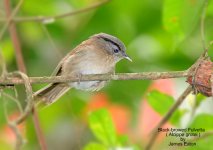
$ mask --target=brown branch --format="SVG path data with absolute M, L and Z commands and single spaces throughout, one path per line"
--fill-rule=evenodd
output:
M 167 113 L 161 120 L 158 124 L 154 129 L 152 133 L 154 133 L 150 136 L 152 137 L 150 138 L 148 143 L 145 149 L 146 150 L 150 150 L 152 147 L 158 135 L 158 128 L 162 127 L 171 117 L 175 111 L 180 105 L 184 100 L 188 94 L 192 91 L 192 87 L 190 86 L 187 87 L 187 88 L 181 95 L 177 100 L 175 103 L 170 109 Z
M 39 124 L 36 122 L 40 121 L 36 119 L 38 119 L 37 113 L 35 108 L 34 110 L 34 102 L 32 89 L 31 85 L 29 81 L 29 79 L 26 74 L 20 72 L 17 72 L 13 73 L 13 75 L 17 75 L 21 76 L 21 77 L 24 81 L 27 97 L 27 106 L 26 106 L 24 111 L 19 117 L 19 118 L 14 121 L 15 124 L 19 124 L 23 122 L 29 115 L 32 111 L 33 109 L 33 116 L 37 115 L 35 116 L 37 117 L 33 117 L 34 123 L 35 121 L 35 126 L 36 130 L 40 130 L 38 131 L 37 132 L 38 136 L 40 145 L 41 145 L 41 149 L 43 150 L 47 149 L 44 137 L 42 134 L 42 132 Z
M 24 80 L 25 80 L 25 84 L 27 96 L 27 105 L 25 108 L 24 113 L 23 113 L 19 116 L 17 120 L 14 121 L 15 124 L 18 124 L 22 122 L 30 113 L 31 111 L 33 114 L 33 116 L 34 124 L 37 136 L 42 150 L 46 150 L 47 148 L 46 144 L 45 143 L 43 135 L 41 131 L 40 124 L 38 118 L 37 119 L 38 115 L 34 113 L 36 113 L 36 111 L 32 111 L 34 109 L 33 104 L 33 98 L 32 94 L 33 94 L 30 83 L 29 82 L 28 78 L 25 74 L 23 74 L 27 72 L 26 69 L 23 58 L 22 53 L 20 42 L 18 37 L 16 27 L 14 22 L 11 22 L 12 19 L 15 15 L 18 10 L 19 9 L 14 10 L 15 14 L 14 12 L 11 16 L 10 0 L 4 0 L 5 3 L 6 15 L 9 18 L 5 25 L 5 27 L 7 27 L 7 23 L 8 21 L 9 28 L 9 32 L 14 46 L 16 57 L 17 64 L 20 71 L 24 72 L 24 73 L 19 73 Z M 23 0 L 20 0 L 19 6 L 18 8 L 22 5 L 20 4 Z M 12 125 L 11 127 L 13 127 Z
M 35 128 L 37 131 L 36 132 L 40 146 L 41 146 L 41 150 L 47 150 L 47 145 L 44 137 L 43 132 L 40 126 L 38 113 L 35 107 L 34 106 L 32 110 L 33 116 L 33 120 Z
M 21 77 L 23 79 L 26 91 L 27 96 L 26 100 L 27 98 L 26 102 L 27 100 L 27 105 L 24 110 L 24 111 L 14 122 L 17 124 L 19 124 L 25 120 L 25 119 L 30 113 L 33 107 L 34 103 L 33 97 L 33 93 L 31 85 L 29 81 L 29 79 L 26 74 L 25 74 L 21 72 L 16 72 L 14 73 L 13 74 L 13 75 L 17 75 Z
M 84 13 L 90 11 L 103 5 L 111 1 L 112 0 L 104 0 L 100 2 L 99 2 L 87 7 L 66 13 L 57 15 L 49 16 L 40 16 L 24 17 L 19 17 L 12 19 L 12 21 L 17 22 L 41 22 L 46 23 L 53 22 L 57 19 L 61 19 L 67 17 L 68 17 L 82 13 Z M 7 19 L 2 19 L 1 17 L 0 22 L 3 22 Z
M 159 79 L 176 78 L 186 77 L 190 75 L 189 74 L 188 71 L 174 71 L 170 72 L 154 72 L 134 73 L 127 73 L 107 74 L 96 74 L 86 75 L 82 75 L 80 79 L 76 76 L 62 76 L 42 77 L 29 77 L 30 83 L 47 83 L 66 82 L 75 82 L 80 80 L 81 81 L 93 81 L 97 80 L 101 81 L 114 80 L 155 80 Z M 9 77 L 9 76 L 6 78 L 0 78 L 0 85 L 5 85 L 18 84 L 22 84 L 24 83 L 23 79 L 21 79 L 17 77 Z
M 12 19 L 12 17 L 10 20 L 8 19 L 7 23 L 8 21 L 10 24 L 10 26 L 8 23 L 9 27 L 9 30 L 10 34 L 14 47 L 16 55 L 16 59 L 19 70 L 25 73 L 26 73 L 26 70 L 23 59 L 22 54 L 20 42 L 18 37 L 15 25 L 12 21 L 11 24 L 10 22 Z M 7 16 L 9 18 L 12 16 L 13 16 L 16 14 L 12 15 L 11 15 L 10 2 L 9 0 L 4 0 L 5 4 L 6 17 Z M 21 0 L 22 3 L 23 0 Z M 19 7 L 21 6 L 20 4 Z
M 8 15 L 7 15 L 7 19 L 4 20 L 6 21 L 0 32 L 0 40 L 1 40 L 8 27 L 13 19 L 14 15 L 15 16 L 23 2 L 23 0 L 20 0 L 19 2 L 12 13 L 11 12 L 11 16 L 10 14 Z M 5 1 L 4 1 L 6 6 L 7 5 L 9 5 L 7 3 L 9 2 Z M 7 14 L 7 10 L 8 11 L 6 8 L 6 14 Z
M 4 114 L 7 122 L 9 126 L 15 135 L 16 139 L 15 150 L 21 150 L 21 149 L 23 145 L 24 141 L 20 132 L 18 128 L 16 123 L 14 121 L 10 121 L 8 115 L 9 117 L 7 107 L 7 102 L 4 98 L 5 96 L 3 90 L 4 89 L 0 89 L 0 96 L 2 96 L 3 102 L 4 108 L 3 106 L 4 110 Z
M 0 41 L 6 31 L 7 27 L 8 29 L 8 26 L 10 31 L 14 30 L 13 27 L 14 26 L 10 24 L 13 17 L 15 16 L 23 2 L 23 0 L 20 0 L 16 7 L 12 13 L 11 15 L 10 11 L 11 13 L 10 8 L 10 2 L 9 0 L 5 0 L 4 2 L 6 14 L 8 19 L 7 20 L 2 29 L 0 33 Z M 7 121 L 9 126 L 15 135 L 16 137 L 16 143 L 15 148 L 16 150 L 20 150 L 23 144 L 23 141 L 22 136 L 18 128 L 17 129 L 17 125 L 13 120 L 12 122 L 7 118 Z M 3 64 L 2 66 L 3 70 L 2 75 L 4 79 L 5 75 L 6 77 L 7 71 L 5 71 L 6 67 L 6 64 Z M 6 106 L 4 107 L 5 111 L 5 116 L 7 117 L 8 115 L 7 116 Z M 21 107 L 17 101 L 16 101 L 18 105 L 16 105 L 20 108 L 18 109 L 21 109 Z M 11 36 L 11 37 L 14 43 L 14 37 Z M 3 59 L 3 63 L 5 63 L 4 61 Z M 2 56 L 1 56 L 2 58 L 4 57 Z

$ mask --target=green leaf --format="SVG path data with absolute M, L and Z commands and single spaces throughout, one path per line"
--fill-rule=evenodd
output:
M 197 116 L 196 117 L 193 121 L 190 126 L 192 128 L 204 128 L 206 130 L 213 130 L 213 115 L 207 114 L 201 114 Z
M 97 138 L 98 139 L 105 145 L 108 146 L 113 147 L 115 146 L 117 142 L 117 138 L 115 128 L 112 121 L 111 117 L 107 110 L 103 109 L 99 109 L 99 110 L 92 112 L 89 117 L 89 124 L 92 131 Z
M 155 91 L 151 91 L 147 96 L 149 104 L 158 112 L 161 114 L 165 114 L 172 105 L 174 103 L 174 99 L 172 97 L 165 94 L 159 92 L 159 91 L 153 90 Z
M 172 106 L 174 104 L 174 100 L 171 96 L 161 93 L 157 91 L 154 91 L 150 92 L 147 96 L 148 102 L 152 107 L 152 108 L 160 114 L 163 115 L 165 115 Z M 178 126 L 179 125 L 179 121 L 181 117 L 185 112 L 184 110 L 176 110 L 173 115 L 171 119 L 170 120 L 171 123 Z
M 164 1 L 163 10 L 163 25 L 165 29 L 166 30 L 173 35 L 176 41 L 177 42 L 181 42 L 185 37 L 189 35 L 196 26 L 200 18 L 200 16 L 202 9 L 204 5 L 205 0 L 192 0 L 194 1 L 188 0 L 166 0 Z
M 107 149 L 104 145 L 97 143 L 90 143 L 84 147 L 84 150 L 107 150 Z

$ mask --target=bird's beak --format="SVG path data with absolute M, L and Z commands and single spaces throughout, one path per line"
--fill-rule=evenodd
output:
M 131 63 L 132 61 L 132 59 L 126 54 L 124 54 L 124 58 L 130 61 Z

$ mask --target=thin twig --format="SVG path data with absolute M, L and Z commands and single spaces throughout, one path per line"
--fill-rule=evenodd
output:
M 11 36 L 15 51 L 16 59 L 19 70 L 23 72 L 24 73 L 18 73 L 22 78 L 25 82 L 26 91 L 27 95 L 27 104 L 23 113 L 19 116 L 17 120 L 14 121 L 15 124 L 19 124 L 20 123 L 32 112 L 33 114 L 35 130 L 42 150 L 47 150 L 47 147 L 44 138 L 43 134 L 41 131 L 39 120 L 37 117 L 36 111 L 31 111 L 34 109 L 33 104 L 33 98 L 32 94 L 33 94 L 30 83 L 28 78 L 25 74 L 27 73 L 22 53 L 21 46 L 17 33 L 16 27 L 13 21 L 11 24 L 10 23 L 9 28 L 10 36 Z M 10 6 L 10 0 L 5 0 L 5 4 L 6 14 L 8 18 L 12 15 L 9 14 L 11 13 Z M 13 15 L 13 13 L 11 18 L 12 20 Z M 9 21 L 8 21 L 9 23 L 11 22 Z
M 61 58 L 62 60 L 62 55 L 59 49 L 53 40 L 45 24 L 41 24 L 41 27 L 43 31 L 50 43 L 50 46 L 51 44 L 54 50 L 55 50 L 56 54 L 60 60 Z
M 21 77 L 24 81 L 27 97 L 26 99 L 27 105 L 25 108 L 25 109 L 18 118 L 8 125 L 10 125 L 10 126 L 14 131 L 15 132 L 17 132 L 17 129 L 15 130 L 15 125 L 17 125 L 21 123 L 25 120 L 27 116 L 29 116 L 32 110 L 36 111 L 35 110 L 34 107 L 33 109 L 34 103 L 33 94 L 31 85 L 29 81 L 29 78 L 26 76 L 27 75 L 21 72 L 16 72 L 14 73 L 13 74 L 13 75 L 17 75 L 21 76 Z M 39 135 L 39 140 L 41 147 L 42 150 L 46 150 L 47 149 L 46 145 L 45 140 L 44 140 L 42 135 Z M 39 125 L 37 124 L 35 124 L 37 129 L 41 130 L 41 128 L 37 126 Z M 33 117 L 33 119 L 38 119 L 38 117 Z M 40 134 L 43 132 L 39 131 L 38 134 Z M 34 113 L 34 115 L 37 115 L 37 113 Z M 38 122 L 38 120 L 35 120 L 35 122 Z M 4 93 L 2 94 L 6 96 L 8 96 L 4 94 Z M 21 146 L 17 146 L 15 147 L 19 147 Z M 20 141 L 19 139 L 16 140 Z M 19 142 L 18 142 L 18 143 L 22 144 Z M 41 138 L 43 139 L 40 139 Z
M 14 47 L 16 55 L 16 59 L 19 70 L 25 73 L 26 73 L 26 68 L 24 64 L 21 48 L 20 42 L 18 37 L 16 27 L 14 23 L 15 22 L 9 22 L 12 20 L 7 19 L 10 21 L 7 21 L 11 24 L 9 25 L 8 23 L 9 27 L 9 30 L 10 34 Z M 14 14 L 11 15 L 11 14 L 10 1 L 8 0 L 4 0 L 5 4 L 5 8 L 7 17 L 10 18 L 10 16 L 12 16 L 11 18 L 12 19 L 13 16 L 14 18 Z M 24 0 L 20 0 L 18 7 L 19 5 L 18 9 L 20 7 L 23 1 Z M 16 12 L 19 10 L 17 9 L 16 9 L 17 11 Z
M 15 86 L 12 87 L 12 88 L 14 92 L 15 96 L 15 98 L 16 100 L 20 99 L 18 97 L 18 92 Z M 23 113 L 23 108 L 21 107 L 22 110 L 19 111 L 22 113 Z M 21 106 L 21 104 L 16 104 L 19 105 Z M 17 103 L 18 102 L 20 101 L 17 101 Z
M 15 134 L 16 138 L 15 150 L 21 150 L 22 146 L 24 142 L 24 141 L 20 132 L 15 122 L 9 120 L 7 108 L 6 103 L 7 105 L 7 101 L 5 99 L 4 101 L 4 97 L 6 97 L 10 99 L 15 102 L 18 107 L 18 108 L 21 114 L 22 112 L 23 114 L 23 110 L 21 105 L 18 100 L 19 99 L 17 99 L 12 96 L 5 93 L 4 93 L 2 89 L 0 89 L 0 96 L 2 96 L 3 97 L 4 110 L 4 114 L 6 119 L 9 126 L 13 132 Z M 0 67 L 2 68 L 2 72 L 1 77 L 4 78 L 5 78 L 7 74 L 7 70 L 5 61 L 1 51 L 1 48 L 0 50 Z M 15 92 L 15 96 L 16 94 L 16 90 L 14 90 Z
M 6 93 L 2 92 L 2 95 L 10 99 L 14 102 L 15 102 L 18 107 L 18 108 L 21 114 L 22 113 L 24 112 L 20 103 L 21 102 L 17 101 L 19 100 L 14 97 Z
M 80 79 L 82 83 L 82 81 L 93 81 L 97 80 L 101 81 L 114 80 L 155 80 L 159 79 L 176 78 L 187 77 L 188 75 L 188 71 L 172 71 L 170 72 L 154 72 L 134 73 L 127 73 L 107 74 L 98 74 L 82 75 Z M 30 83 L 47 83 L 66 82 L 74 82 L 79 81 L 79 77 L 75 76 L 52 76 L 50 77 L 29 77 Z M 14 84 L 22 84 L 24 83 L 23 79 L 21 79 L 17 77 L 7 77 L 6 79 L 0 78 L 0 85 L 5 85 L 5 86 L 9 84 L 9 85 Z
M 23 145 L 24 141 L 20 132 L 15 122 L 14 121 L 10 121 L 8 115 L 9 117 L 7 107 L 7 102 L 8 101 L 4 100 L 4 96 L 6 95 L 3 94 L 3 90 L 0 89 L 0 95 L 2 96 L 3 100 L 4 108 L 3 106 L 4 110 L 4 114 L 7 122 L 9 126 L 13 132 L 15 134 L 16 138 L 15 150 L 21 150 L 21 149 Z
M 4 20 L 6 21 L 3 27 L 0 32 L 0 40 L 1 40 L 5 32 L 13 19 L 16 14 L 20 8 L 24 0 L 20 0 L 19 2 L 14 9 L 14 11 L 10 14 L 12 15 L 7 15 L 7 19 Z M 6 2 L 7 4 L 8 2 L 9 1 L 5 0 L 5 6 L 6 4 L 7 6 Z M 6 11 L 7 13 L 7 10 Z
M 27 105 L 25 108 L 24 112 L 19 116 L 19 118 L 14 121 L 15 124 L 19 124 L 22 123 L 31 112 L 31 111 L 36 109 L 33 108 L 34 104 L 33 93 L 31 85 L 29 81 L 29 79 L 26 74 L 25 74 L 21 72 L 17 72 L 13 73 L 13 75 L 17 75 L 21 76 L 21 77 L 24 81 L 27 97 L 26 99 Z M 40 131 L 36 134 L 38 134 L 39 140 L 41 147 L 42 150 L 46 150 L 47 149 L 45 141 L 42 134 L 42 131 Z M 41 128 L 37 126 L 39 125 L 36 123 L 35 126 L 35 128 L 41 130 Z M 33 119 L 38 119 L 38 117 L 33 117 Z M 37 115 L 37 113 L 32 113 L 35 115 Z M 38 120 L 36 120 L 33 122 L 38 122 Z M 41 138 L 43 139 L 40 139 Z
M 2 53 L 2 49 L 0 47 L 0 61 L 1 59 L 0 63 L 0 67 L 2 71 L 0 76 L 4 78 L 6 75 L 8 71 L 7 70 L 5 61 Z
M 33 94 L 31 85 L 29 81 L 29 79 L 26 74 L 25 74 L 21 72 L 16 72 L 14 73 L 13 74 L 13 75 L 17 75 L 19 76 L 23 79 L 25 87 L 26 93 L 27 94 L 26 97 L 27 97 L 26 99 L 27 105 L 24 110 L 24 111 L 18 118 L 15 122 L 16 124 L 20 124 L 29 114 L 31 111 L 34 104 L 33 96 L 32 96 Z
M 177 100 L 175 103 L 170 109 L 167 113 L 161 120 L 158 124 L 154 129 L 152 133 L 151 138 L 150 138 L 148 143 L 145 149 L 146 150 L 150 150 L 152 147 L 158 135 L 158 128 L 162 127 L 171 117 L 175 111 L 180 105 L 184 100 L 188 94 L 192 91 L 192 87 L 190 86 L 189 85 L 186 89 Z
M 61 19 L 67 17 L 68 17 L 82 13 L 84 13 L 90 11 L 103 5 L 111 1 L 112 0 L 104 0 L 100 2 L 99 2 L 87 7 L 66 13 L 57 15 L 49 16 L 40 16 L 24 17 L 19 17 L 12 19 L 12 21 L 17 22 L 39 22 L 46 23 L 53 22 L 57 19 Z M 0 22 L 3 22 L 7 19 L 2 19 L 1 17 Z
M 209 130 L 211 131 L 208 131 L 200 135 L 202 136 L 193 138 L 190 140 L 188 141 L 195 141 L 200 140 L 206 138 L 210 136 L 213 136 L 213 130 Z
M 39 123 L 39 119 L 38 112 L 35 111 L 37 111 L 35 107 L 36 106 L 33 106 L 32 111 L 33 115 L 33 119 L 34 125 L 37 131 L 37 135 L 39 138 L 39 143 L 41 147 L 41 150 L 47 150 L 47 145 L 44 137 L 43 132 L 41 128 Z
M 40 145 L 42 150 L 47 150 L 47 148 L 44 137 L 42 133 L 42 130 L 41 130 L 37 114 L 37 112 L 34 112 L 35 111 L 34 104 L 33 93 L 32 88 L 30 84 L 29 79 L 24 73 L 18 72 L 16 73 L 19 74 L 25 82 L 25 86 L 27 97 L 27 106 L 25 108 L 24 113 L 22 113 L 20 117 L 16 120 L 15 121 L 16 124 L 19 124 L 23 122 L 26 118 L 32 111 L 33 109 L 33 117 L 35 127 L 39 141 Z
M 200 29 L 201 37 L 203 48 L 203 52 L 202 54 L 193 65 L 189 68 L 189 72 L 193 73 L 194 71 L 201 62 L 203 60 L 207 58 L 208 56 L 208 51 L 210 47 L 213 43 L 213 41 L 211 41 L 209 45 L 206 48 L 205 39 L 205 20 L 206 12 L 208 4 L 208 0 L 205 0 L 205 1 L 201 17 Z
M 21 150 L 24 143 L 24 139 L 23 139 L 21 134 L 17 126 L 14 122 L 8 122 L 9 127 L 12 129 L 16 136 L 16 140 L 17 138 L 16 143 L 15 150 Z
M 18 11 L 21 6 L 23 2 L 23 0 L 20 0 L 16 7 L 12 13 L 11 15 L 10 6 L 10 1 L 8 0 L 4 0 L 6 14 L 8 19 L 7 20 L 2 29 L 0 33 L 0 41 L 3 36 L 7 28 L 9 27 L 10 32 L 12 30 L 13 30 L 12 26 L 10 26 L 11 21 Z M 7 113 L 7 108 L 6 106 L 4 107 L 5 111 L 5 116 L 6 116 L 9 127 L 11 128 L 13 132 L 16 136 L 16 143 L 15 148 L 16 150 L 20 150 L 24 142 L 23 141 L 22 135 L 21 134 L 19 130 L 15 121 L 9 121 Z M 5 71 L 6 65 L 3 65 L 3 75 L 4 77 L 6 73 Z M 18 106 L 20 110 L 22 110 L 19 104 Z M 12 35 L 11 37 L 13 38 Z

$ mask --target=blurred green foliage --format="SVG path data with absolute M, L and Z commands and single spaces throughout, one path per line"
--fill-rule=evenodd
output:
M 16 24 L 22 47 L 23 53 L 29 76 L 50 76 L 60 59 L 74 47 L 92 35 L 101 32 L 105 32 L 116 36 L 124 42 L 127 48 L 127 52 L 134 61 L 131 63 L 124 60 L 118 63 L 116 68 L 116 72 L 132 72 L 155 71 L 183 70 L 188 68 L 199 56 L 203 50 L 199 28 L 201 12 L 203 8 L 205 0 L 166 0 L 162 1 L 150 0 L 135 0 L 131 1 L 113 0 L 99 8 L 80 14 L 61 19 L 58 19 L 51 23 L 47 24 L 36 22 L 21 22 Z M 92 113 L 89 118 L 90 130 L 87 126 L 84 114 L 92 94 L 76 90 L 72 90 L 55 103 L 48 107 L 39 111 L 42 128 L 46 136 L 48 145 L 51 150 L 57 149 L 59 145 L 62 147 L 66 145 L 68 149 L 81 149 L 87 144 L 86 150 L 97 149 L 106 149 L 105 145 L 114 145 L 122 139 L 126 141 L 124 137 L 120 137 L 115 133 L 113 125 L 109 116 L 106 111 Z M 124 105 L 130 109 L 133 127 L 138 122 L 137 117 L 139 114 L 139 106 L 140 102 L 151 82 L 149 81 L 111 81 L 101 92 L 107 93 L 111 102 L 121 105 Z M 18 13 L 18 16 L 50 16 L 65 13 L 89 6 L 102 0 L 53 0 L 34 1 L 25 0 Z M 148 96 L 148 103 L 163 116 L 174 103 L 174 98 L 156 91 L 152 91 Z M 5 34 L 4 38 L 0 42 L 0 48 L 3 52 L 7 65 L 9 71 L 17 70 L 13 48 L 9 34 Z M 32 121 L 31 119 L 27 119 L 26 128 L 26 135 L 27 143 L 23 149 L 35 150 L 39 148 Z M 213 20 L 213 1 L 209 1 L 205 24 L 205 38 L 207 43 L 213 39 L 213 30 L 212 26 Z M 192 126 L 201 126 L 205 128 L 211 129 L 212 115 L 201 115 L 194 119 Z M 0 132 L 4 131 L 6 120 L 4 117 L 3 101 L 1 97 L 0 102 Z M 171 123 L 179 126 L 181 117 L 184 115 L 184 111 L 178 110 L 171 119 Z M 0 141 L 0 150 L 11 149 L 5 141 Z M 9 112 L 16 112 L 14 103 L 8 101 Z M 205 149 L 205 145 L 213 145 L 203 139 L 200 144 L 200 149 Z M 0 17 L 4 16 L 3 0 L 0 3 Z M 33 85 L 34 91 L 44 86 L 39 84 Z M 88 141 L 93 141 L 97 139 L 102 143 L 93 143 L 88 144 Z M 17 4 L 18 0 L 12 0 L 12 8 Z M 20 95 L 24 95 L 24 90 L 18 90 Z M 24 106 L 25 98 L 19 99 Z M 212 56 L 213 52 L 210 48 L 209 54 Z M 77 138 L 68 135 L 80 135 Z M 63 141 L 64 143 L 57 144 L 57 141 Z M 0 22 L 0 30 L 4 23 Z M 111 138 L 110 143 L 106 136 Z M 207 119 L 209 122 L 201 121 Z M 104 123 L 108 127 L 103 127 Z M 63 130 L 65 134 L 60 134 Z M 207 140 L 211 141 L 212 137 Z M 184 82 L 182 88 L 184 88 Z
M 100 110 L 98 111 L 92 112 L 89 117 L 89 121 L 90 127 L 95 135 L 102 143 L 108 147 L 113 146 L 111 147 L 115 147 L 117 140 L 115 128 L 113 124 L 112 120 L 109 114 L 106 110 Z
M 172 106 L 175 102 L 175 100 L 171 96 L 161 93 L 157 91 L 154 91 L 150 92 L 147 96 L 148 103 L 161 115 L 164 116 Z M 180 126 L 180 122 L 181 118 L 186 112 L 186 110 L 183 110 L 177 109 L 172 116 L 170 120 L 172 124 L 176 126 Z
M 126 138 L 126 137 L 122 138 L 122 136 L 118 137 L 118 135 L 116 135 L 116 131 L 111 118 L 110 114 L 104 109 L 101 109 L 94 111 L 90 114 L 89 119 L 89 124 L 92 131 L 94 133 L 96 137 L 102 144 L 96 143 L 89 143 L 85 148 L 85 150 L 97 150 L 118 149 L 118 148 L 122 149 L 122 147 L 125 148 L 127 147 L 132 150 L 137 150 L 139 149 L 135 146 L 129 145 L 125 145 L 125 143 L 129 143 L 129 142 Z M 123 140 L 124 138 L 126 139 L 124 140 Z
M 196 117 L 191 124 L 190 127 L 195 128 L 205 127 L 205 130 L 213 130 L 213 116 L 208 114 L 201 114 L 197 116 Z
M 213 115 L 205 114 L 201 114 L 197 116 L 193 121 L 190 126 L 192 128 L 198 128 L 196 129 L 203 127 L 201 128 L 205 127 L 204 128 L 207 133 L 208 131 L 212 132 L 213 130 Z M 195 148 L 203 150 L 206 149 L 213 149 L 213 144 L 212 146 L 211 142 L 213 139 L 213 135 L 211 135 L 207 136 L 208 137 L 202 139 L 202 138 L 197 141 L 197 145 L 199 145 Z M 191 150 L 194 148 L 190 147 L 188 148 L 187 149 L 187 150 Z M 205 132 L 203 133 L 204 135 L 205 133 Z M 202 132 L 201 135 L 202 136 Z
M 191 1 L 185 0 L 187 1 L 177 0 L 165 0 L 164 4 L 163 17 L 163 22 L 165 29 L 166 30 L 171 33 L 172 33 L 175 39 L 178 43 L 184 39 L 188 36 L 197 24 L 199 20 L 202 13 L 202 9 L 204 5 L 205 0 Z

